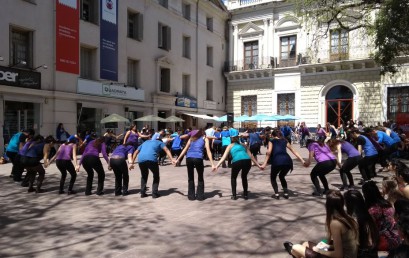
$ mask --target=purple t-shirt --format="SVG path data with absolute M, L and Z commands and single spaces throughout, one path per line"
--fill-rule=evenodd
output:
M 311 153 L 312 150 L 314 153 L 315 160 L 318 162 L 321 162 L 330 160 L 334 160 L 336 159 L 334 155 L 332 153 L 330 149 L 327 145 L 320 146 L 318 143 L 314 142 L 309 145 L 308 149 Z
M 345 141 L 346 142 L 342 142 L 341 146 L 341 150 L 342 152 L 347 154 L 348 157 L 353 157 L 360 156 L 360 154 L 356 148 L 350 143 Z
M 129 145 L 128 146 L 124 145 L 118 145 L 120 146 L 116 147 L 112 154 L 112 156 L 119 156 L 123 158 L 125 158 L 129 155 L 127 154 L 133 154 L 133 153 L 135 149 L 133 146 Z
M 100 150 L 94 146 L 94 141 L 96 140 L 92 140 L 86 147 L 80 160 L 79 165 L 81 165 L 84 157 L 87 156 L 94 156 L 99 157 L 99 153 L 103 153 L 102 154 L 107 163 L 109 162 L 107 153 L 106 152 L 106 144 L 104 143 L 101 144 L 101 148 Z
M 62 144 L 59 149 L 59 152 L 56 158 L 56 160 L 71 160 L 72 156 L 72 152 L 73 150 L 74 144 L 66 144 L 68 145 Z

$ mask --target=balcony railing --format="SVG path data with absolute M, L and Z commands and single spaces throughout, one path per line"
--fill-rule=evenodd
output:
M 265 3 L 272 2 L 283 1 L 281 0 L 230 0 L 227 2 L 227 6 L 229 10 L 233 9 L 240 8 L 248 6 L 256 5 Z
M 269 69 L 276 68 L 291 67 L 299 65 L 308 61 L 308 60 L 302 57 L 302 55 L 298 55 L 297 58 L 293 59 L 280 60 L 275 57 L 258 57 L 257 61 L 250 63 L 246 60 L 241 60 L 226 62 L 225 67 L 225 72 L 240 71 L 250 70 L 263 69 Z

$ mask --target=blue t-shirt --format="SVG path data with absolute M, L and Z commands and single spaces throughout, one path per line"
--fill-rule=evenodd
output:
M 173 150 L 181 150 L 182 148 L 181 146 L 183 141 L 180 137 L 179 135 L 176 135 L 173 140 L 171 148 Z
M 7 152 L 11 152 L 18 153 L 19 149 L 20 142 L 24 142 L 26 138 L 25 134 L 24 134 L 21 132 L 14 134 L 13 136 L 10 140 L 6 149 Z
M 230 136 L 230 132 L 226 130 L 223 130 L 221 133 L 222 142 L 222 146 L 226 146 L 230 144 L 231 142 Z
M 251 159 L 247 152 L 247 151 L 246 147 L 240 144 L 236 143 L 235 143 L 232 148 L 231 147 L 230 153 L 232 157 L 232 163 L 233 163 L 240 160 L 247 160 Z
M 255 144 L 261 144 L 261 139 L 259 135 L 255 133 L 250 133 L 249 136 L 249 145 L 252 146 Z
M 393 139 L 384 132 L 382 131 L 376 131 L 376 133 L 378 137 L 378 143 L 382 143 L 389 147 L 395 143 Z
M 199 138 L 199 139 L 190 142 L 190 144 L 186 157 L 189 158 L 197 158 L 201 159 L 203 158 L 203 154 L 205 143 L 204 139 L 203 138 Z
M 281 128 L 281 131 L 284 137 L 290 136 L 292 131 L 290 127 L 289 126 L 285 126 Z
M 216 131 L 214 135 L 214 137 L 218 138 L 214 140 L 213 139 L 213 143 L 217 145 L 220 144 L 221 144 L 221 132 L 217 131 Z
M 291 171 L 293 168 L 293 162 L 291 158 L 287 152 L 287 147 L 288 141 L 284 139 L 272 139 L 271 142 L 273 145 L 273 149 L 271 154 L 270 159 L 271 166 L 275 167 L 276 166 L 281 166 L 286 165 L 291 167 Z
M 138 157 L 138 162 L 140 163 L 148 161 L 157 162 L 159 152 L 166 146 L 162 141 L 154 140 L 148 140 L 138 147 L 139 152 Z

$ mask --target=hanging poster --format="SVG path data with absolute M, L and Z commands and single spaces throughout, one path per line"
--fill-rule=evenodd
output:
M 113 81 L 118 81 L 118 8 L 118 4 L 117 0 L 100 0 L 101 11 L 100 20 L 100 78 Z

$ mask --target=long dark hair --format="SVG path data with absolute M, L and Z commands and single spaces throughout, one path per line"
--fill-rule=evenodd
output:
M 330 139 L 327 143 L 328 147 L 332 150 L 331 151 L 335 152 L 337 149 L 338 144 L 342 144 L 343 141 L 342 141 L 338 139 Z
M 344 193 L 345 204 L 347 212 L 350 216 L 355 216 L 357 220 L 358 224 L 359 236 L 359 245 L 364 248 L 369 246 L 370 242 L 369 241 L 369 235 L 372 242 L 372 247 L 377 247 L 379 240 L 379 232 L 377 226 L 369 213 L 365 203 L 364 197 L 362 195 L 358 190 L 350 190 Z
M 362 191 L 365 198 L 366 205 L 368 209 L 376 205 L 380 206 L 382 208 L 388 208 L 392 207 L 390 203 L 382 197 L 381 193 L 379 189 L 376 185 L 374 181 L 370 181 L 365 183 L 362 187 Z
M 343 196 L 340 191 L 336 190 L 332 190 L 327 194 L 326 201 L 326 224 L 327 230 L 329 234 L 328 239 L 332 239 L 332 235 L 330 229 L 330 225 L 332 220 L 336 220 L 343 224 L 346 228 L 353 231 L 356 237 L 358 235 L 357 224 L 354 219 L 345 212 L 344 207 L 344 200 Z
M 105 143 L 105 137 L 103 136 L 100 137 L 95 139 L 93 145 L 95 147 L 99 150 L 101 150 L 101 147 L 102 143 Z

